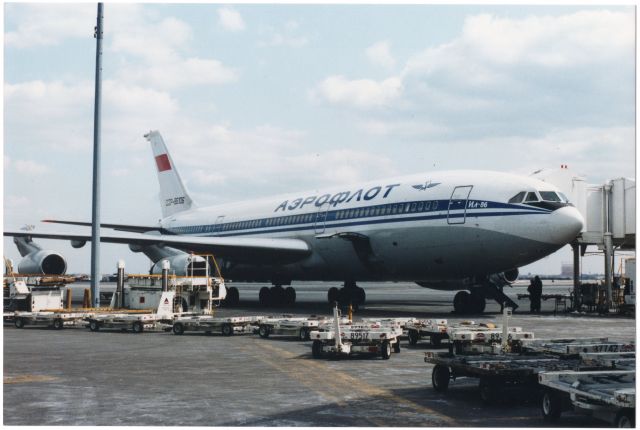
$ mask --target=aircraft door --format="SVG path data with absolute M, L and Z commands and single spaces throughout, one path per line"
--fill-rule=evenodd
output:
M 325 225 L 328 212 L 331 205 L 330 202 L 326 202 L 320 206 L 316 215 L 314 226 L 315 234 L 321 234 L 325 232 Z
M 448 224 L 464 224 L 466 220 L 467 201 L 473 186 L 469 185 L 465 186 L 457 186 L 453 191 L 449 201 L 447 218 Z M 461 209 L 463 213 L 459 213 Z

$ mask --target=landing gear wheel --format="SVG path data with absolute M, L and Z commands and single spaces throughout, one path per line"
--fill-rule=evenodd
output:
M 285 290 L 279 285 L 277 285 L 270 288 L 271 301 L 271 305 L 274 306 L 282 306 L 284 303 L 285 294 Z
M 469 302 L 468 304 L 470 313 L 483 313 L 486 306 L 486 302 L 485 297 L 480 294 L 472 292 L 469 297 Z
M 239 290 L 235 287 L 230 287 L 227 291 L 227 295 L 224 301 L 225 306 L 233 307 L 238 305 L 240 300 L 239 299 Z
M 295 304 L 296 298 L 296 292 L 294 288 L 289 286 L 284 291 L 284 301 L 286 305 L 291 306 Z
M 386 360 L 390 358 L 391 354 L 391 345 L 389 341 L 385 340 L 384 342 L 383 340 L 381 347 L 381 351 L 380 351 L 382 359 Z
M 221 332 L 223 336 L 229 336 L 233 335 L 233 327 L 228 323 L 224 323 L 221 328 Z
M 454 297 L 453 304 L 455 312 L 459 314 L 464 314 L 469 313 L 470 309 L 470 305 L 471 297 L 470 293 L 466 291 L 459 291 Z
M 312 346 L 312 357 L 316 359 L 321 358 L 323 354 L 323 346 L 321 341 L 319 340 L 314 340 Z
M 363 305 L 366 301 L 366 293 L 364 289 L 358 286 L 355 295 L 355 300 L 359 305 Z
M 440 347 L 442 338 L 438 335 L 432 335 L 434 336 L 430 336 L 430 345 L 435 348 L 436 348 Z
M 495 403 L 497 401 L 498 389 L 498 384 L 494 381 L 488 378 L 480 378 L 479 385 L 480 396 L 482 401 L 486 404 L 490 405 Z
M 448 367 L 440 364 L 437 364 L 432 371 L 432 386 L 436 392 L 445 392 L 448 388 L 449 383 L 451 374 Z
M 174 324 L 172 330 L 175 335 L 180 335 L 184 334 L 184 327 L 182 323 L 178 322 Z
M 408 332 L 408 339 L 409 345 L 411 345 L 413 346 L 417 344 L 420 337 L 418 331 L 416 330 L 410 329 Z
M 621 409 L 617 414 L 614 422 L 616 427 L 621 428 L 635 428 L 635 415 L 633 409 Z
M 91 320 L 89 324 L 89 329 L 94 332 L 97 332 L 100 328 L 100 326 L 98 322 L 94 320 Z
M 260 325 L 259 330 L 259 336 L 262 338 L 268 338 L 270 333 L 269 327 L 265 325 Z
M 399 338 L 393 346 L 393 352 L 395 353 L 399 353 L 401 352 L 401 348 Z
M 265 286 L 260 289 L 259 294 L 259 302 L 262 306 L 266 306 L 265 307 L 269 305 L 271 301 L 271 292 L 269 288 Z
M 23 328 L 25 324 L 25 322 L 23 318 L 16 318 L 14 322 L 15 327 L 18 328 Z
M 59 318 L 53 320 L 53 328 L 57 330 L 59 330 L 63 329 L 64 325 L 63 320 Z
M 144 328 L 143 324 L 139 321 L 135 321 L 132 325 L 132 329 L 134 333 L 142 333 L 144 329 Z
M 337 287 L 330 287 L 327 294 L 328 301 L 331 305 L 332 304 L 338 300 L 338 297 L 339 291 Z
M 310 333 L 308 328 L 306 327 L 304 327 L 300 329 L 299 334 L 299 338 L 301 341 L 305 341 L 310 340 Z
M 343 287 L 344 288 L 339 288 L 337 301 L 341 307 L 345 307 L 352 303 L 352 298 L 350 293 L 351 291 Z
M 550 389 L 544 391 L 542 398 L 541 407 L 544 421 L 548 422 L 553 423 L 558 421 L 561 415 L 562 409 L 562 399 L 560 395 L 557 391 Z

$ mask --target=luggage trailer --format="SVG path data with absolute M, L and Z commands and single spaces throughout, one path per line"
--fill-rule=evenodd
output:
M 312 346 L 312 358 L 321 358 L 326 355 L 335 356 L 348 356 L 359 353 L 378 355 L 383 359 L 389 359 L 392 351 L 399 353 L 400 349 L 399 337 L 403 334 L 402 328 L 393 324 L 385 325 L 374 322 L 361 322 L 341 324 L 338 308 L 334 307 L 334 316 L 332 324 L 326 324 L 319 330 L 310 331 L 310 337 L 313 341 Z
M 631 370 L 597 371 L 564 371 L 539 373 L 538 382 L 544 389 L 541 401 L 541 408 L 544 420 L 551 423 L 558 422 L 563 411 L 573 409 L 579 412 L 589 414 L 596 418 L 619 427 L 635 427 L 635 369 Z
M 171 328 L 175 315 L 173 311 L 173 306 L 175 295 L 175 291 L 164 291 L 161 295 L 157 308 L 154 313 L 150 310 L 127 310 L 97 311 L 89 315 L 85 318 L 91 331 L 96 332 L 103 328 L 108 328 L 126 330 L 131 330 L 135 333 L 141 333 L 146 330 L 160 329 L 162 330 Z
M 268 317 L 260 321 L 258 331 L 259 336 L 265 339 L 272 335 L 278 335 L 296 337 L 300 340 L 305 341 L 310 340 L 310 334 L 313 330 L 317 331 L 333 321 L 330 317 L 319 316 L 301 317 L 293 317 L 288 315 L 280 317 Z
M 259 323 L 266 317 L 262 316 L 226 317 L 214 317 L 211 315 L 184 315 L 176 318 L 173 323 L 172 330 L 174 334 L 181 335 L 188 331 L 198 332 L 205 332 L 206 334 L 219 333 L 225 336 L 230 336 L 236 334 L 253 333 L 257 330 Z
M 486 402 L 490 403 L 498 399 L 498 394 L 508 388 L 525 388 L 530 395 L 538 395 L 540 391 L 538 376 L 545 372 L 588 370 L 611 370 L 620 366 L 627 368 L 634 366 L 635 354 L 628 351 L 604 353 L 599 351 L 629 348 L 628 344 L 611 342 L 604 338 L 599 344 L 592 339 L 586 339 L 582 342 L 578 339 L 573 339 L 573 343 L 562 340 L 563 348 L 554 352 L 540 346 L 559 342 L 547 341 L 536 341 L 538 350 L 524 345 L 519 353 L 503 352 L 498 354 L 486 353 L 476 353 L 462 354 L 426 352 L 424 361 L 435 365 L 431 376 L 433 388 L 439 392 L 445 392 L 448 388 L 450 381 L 462 377 L 471 377 L 479 379 L 479 389 L 481 398 Z
M 16 328 L 22 328 L 27 325 L 46 327 L 51 327 L 58 330 L 62 329 L 66 326 L 73 326 L 84 325 L 85 318 L 90 314 L 83 312 L 48 311 L 26 312 L 16 311 L 12 314 L 11 318 Z

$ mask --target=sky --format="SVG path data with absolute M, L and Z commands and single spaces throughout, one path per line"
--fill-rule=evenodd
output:
M 487 169 L 527 175 L 541 168 L 556 168 L 563 164 L 595 185 L 617 177 L 635 177 L 635 19 L 633 6 L 334 5 L 108 4 L 104 5 L 101 222 L 150 225 L 160 218 L 158 183 L 150 148 L 143 136 L 149 130 L 160 130 L 193 199 L 201 206 L 404 174 L 451 169 Z M 91 200 L 96 4 L 4 3 L 4 228 L 12 229 L 31 224 L 40 232 L 53 229 L 38 222 L 46 218 L 91 221 Z M 145 256 L 131 253 L 125 245 L 101 244 L 101 272 L 114 273 L 118 259 L 125 259 L 128 272 L 145 272 L 150 266 Z M 61 251 L 69 261 L 69 273 L 90 272 L 90 245 L 75 250 L 66 242 L 41 240 L 42 247 Z M 524 273 L 559 273 L 561 263 L 573 261 L 568 247 L 520 271 Z M 585 257 L 584 273 L 603 272 L 602 257 Z M 21 258 L 10 239 L 4 239 L 4 255 L 17 261 Z

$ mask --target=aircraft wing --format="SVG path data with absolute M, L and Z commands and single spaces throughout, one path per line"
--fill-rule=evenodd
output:
M 299 261 L 310 255 L 311 251 L 307 243 L 298 239 L 270 238 L 230 237 L 204 237 L 175 235 L 145 234 L 132 232 L 118 233 L 105 232 L 100 235 L 100 242 L 140 245 L 157 245 L 173 247 L 187 252 L 202 253 L 208 253 L 237 262 L 250 262 L 254 264 L 284 264 Z M 70 233 L 22 231 L 5 231 L 3 236 L 12 236 L 51 239 L 68 240 L 82 243 L 91 241 L 91 234 L 83 233 Z
M 144 233 L 152 231 L 159 231 L 161 227 L 157 226 L 147 226 L 135 225 L 123 224 L 101 223 L 100 227 L 104 228 L 108 228 L 121 231 L 132 232 Z M 89 227 L 93 226 L 91 222 L 68 221 L 64 220 L 54 220 L 46 219 L 41 222 L 50 223 L 63 224 Z

